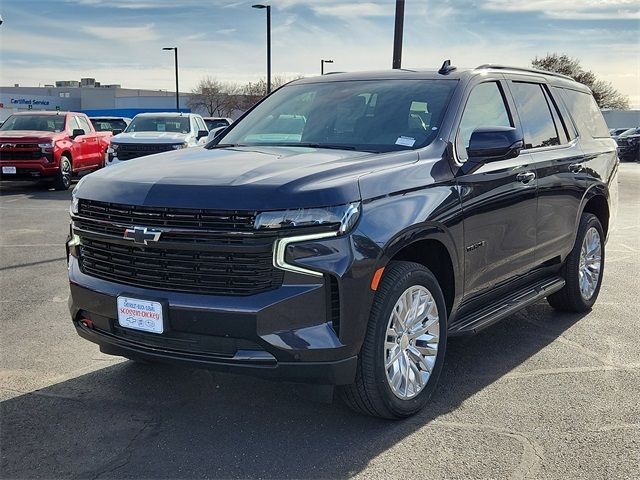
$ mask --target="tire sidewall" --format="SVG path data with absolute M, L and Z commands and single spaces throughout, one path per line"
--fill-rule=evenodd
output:
M 601 287 L 603 279 L 605 267 L 605 241 L 604 232 L 601 224 L 595 215 L 588 214 L 583 217 L 580 225 L 578 237 L 571 258 L 567 264 L 568 268 L 572 269 L 570 274 L 574 280 L 571 286 L 574 290 L 573 293 L 583 309 L 588 310 L 594 305 L 598 297 Z M 601 252 L 601 263 L 598 283 L 594 292 L 590 299 L 586 300 L 582 295 L 579 284 L 579 272 L 580 254 L 583 242 L 586 234 L 591 228 L 595 228 L 600 236 Z
M 376 320 L 375 337 L 375 380 L 386 408 L 399 417 L 407 417 L 422 409 L 428 401 L 437 385 L 444 361 L 447 339 L 447 313 L 443 295 L 437 281 L 431 272 L 424 267 L 409 272 L 402 277 L 383 301 L 384 305 L 379 316 Z M 440 331 L 438 349 L 433 370 L 426 385 L 418 395 L 408 400 L 402 400 L 394 394 L 386 378 L 384 345 L 389 318 L 398 299 L 407 289 L 415 285 L 421 285 L 427 288 L 435 300 L 438 310 Z

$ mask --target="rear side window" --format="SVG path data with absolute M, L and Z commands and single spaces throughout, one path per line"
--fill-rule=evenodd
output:
M 468 158 L 467 150 L 471 136 L 474 130 L 481 127 L 498 126 L 504 126 L 508 127 L 513 126 L 508 112 L 502 92 L 497 82 L 489 82 L 478 85 L 471 91 L 462 116 L 456 142 L 456 147 L 459 161 L 466 161 Z
M 594 138 L 609 137 L 608 129 L 600 110 L 591 94 L 568 89 L 562 89 L 564 98 L 568 108 L 575 121 L 584 126 L 587 132 Z
M 525 149 L 551 146 L 560 144 L 559 136 L 554 122 L 549 104 L 540 84 L 519 82 L 511 82 L 513 95 L 521 122 L 524 137 Z

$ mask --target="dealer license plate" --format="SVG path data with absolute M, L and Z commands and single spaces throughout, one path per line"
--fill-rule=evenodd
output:
M 158 302 L 132 298 L 130 297 L 119 296 L 117 299 L 118 315 L 118 322 L 120 326 L 137 330 L 159 334 L 163 333 L 164 328 L 164 324 L 162 304 Z
M 2 169 L 2 173 L 5 174 L 15 174 L 17 173 L 16 168 L 15 166 L 3 166 Z

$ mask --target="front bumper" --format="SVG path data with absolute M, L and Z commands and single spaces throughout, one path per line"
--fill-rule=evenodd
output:
M 21 160 L 17 160 L 13 161 L 9 160 L 0 160 L 0 180 L 20 180 L 46 178 L 54 177 L 58 173 L 59 167 L 56 163 L 51 161 L 48 158 L 44 157 L 38 160 L 31 160 L 27 161 Z M 2 173 L 2 167 L 16 167 L 16 174 L 8 174 Z
M 340 385 L 352 383 L 355 377 L 357 357 L 363 339 L 373 294 L 368 286 L 371 279 L 353 272 L 363 272 L 362 265 L 354 261 L 353 240 L 348 236 L 318 240 L 305 245 L 292 245 L 287 253 L 295 256 L 297 250 L 325 252 L 327 256 L 305 257 L 298 264 L 324 271 L 323 277 L 286 272 L 282 286 L 274 290 L 246 296 L 223 296 L 164 291 L 121 285 L 84 274 L 75 255 L 69 255 L 70 311 L 77 333 L 84 338 L 98 344 L 105 353 L 160 361 L 299 382 Z M 120 327 L 117 320 L 117 297 L 123 294 L 130 297 L 159 301 L 165 306 L 165 332 L 160 335 Z

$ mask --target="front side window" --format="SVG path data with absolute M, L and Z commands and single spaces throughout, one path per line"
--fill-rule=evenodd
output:
M 84 130 L 85 134 L 90 134 L 92 131 L 90 126 L 89 123 L 86 118 L 81 116 L 77 116 L 76 118 L 81 129 Z
M 176 116 L 164 117 L 160 116 L 156 117 L 146 116 L 139 116 L 134 118 L 126 130 L 127 133 L 138 132 L 168 132 L 188 134 L 190 131 L 190 121 L 189 117 Z
M 60 132 L 64 130 L 65 126 L 65 115 L 12 115 L 4 122 L 0 128 L 3 131 L 28 130 L 39 131 Z
M 540 84 L 520 82 L 511 82 L 515 104 L 517 108 L 522 127 L 525 145 L 525 149 L 551 146 L 560 144 L 560 140 L 552 115 L 548 102 Z
M 474 130 L 481 127 L 487 127 L 498 126 L 509 127 L 513 126 L 500 88 L 497 82 L 487 82 L 476 86 L 471 92 L 468 99 L 463 113 L 458 131 L 456 143 L 458 159 L 465 162 L 468 158 L 467 150 L 471 136 Z
M 319 148 L 340 148 L 356 150 L 381 152 L 414 149 L 426 146 L 437 136 L 445 109 L 452 93 L 457 84 L 457 80 L 364 80 L 360 81 L 323 82 L 289 85 L 277 91 L 260 104 L 218 141 L 222 145 L 263 145 L 308 146 Z

